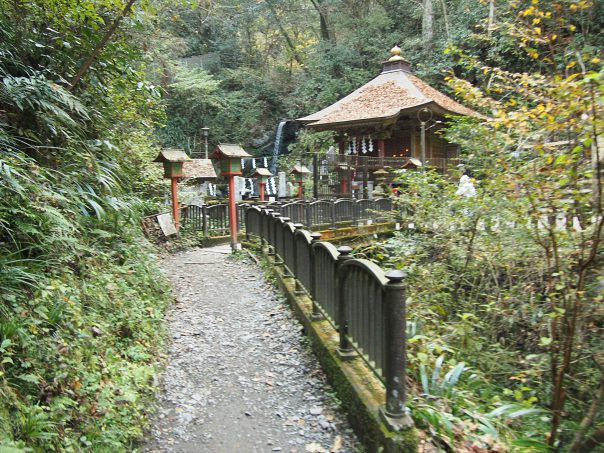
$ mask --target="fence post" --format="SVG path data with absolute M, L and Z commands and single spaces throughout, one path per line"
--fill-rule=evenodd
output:
M 406 301 L 405 286 L 403 282 L 406 274 L 400 270 L 392 270 L 384 274 L 389 281 L 385 286 L 385 345 L 386 349 L 385 362 L 386 405 L 382 412 L 382 416 L 391 429 L 398 430 L 409 428 L 413 426 L 413 422 L 406 407 Z
M 279 217 L 282 215 L 278 212 L 273 211 L 269 218 L 271 222 L 267 232 L 268 240 L 269 244 L 268 249 L 268 255 L 272 256 L 276 255 L 276 245 L 275 247 L 276 239 L 276 233 L 275 229 L 280 226 Z
M 295 275 L 292 275 L 295 269 L 289 269 L 286 261 L 287 253 L 286 243 L 287 239 L 287 235 L 282 230 L 282 238 L 283 242 L 282 244 L 284 257 L 283 255 L 283 260 L 284 268 L 283 277 L 293 277 L 295 280 Z M 290 228 L 286 225 L 293 222 L 289 217 L 284 218 L 290 220 L 282 222 L 281 228 Z M 294 249 L 295 252 L 295 246 Z
M 294 248 L 293 246 L 294 254 L 293 261 L 294 265 L 294 269 L 292 270 L 295 283 L 295 294 L 300 295 L 304 293 L 302 286 L 298 278 L 299 271 L 298 266 L 298 240 L 296 235 L 294 231 Z M 296 231 L 300 230 L 304 227 L 302 223 L 295 223 L 294 226 L 296 229 Z
M 318 157 L 317 153 L 314 153 L 312 162 L 313 168 L 313 198 L 317 201 L 319 197 L 318 193 L 319 185 L 319 172 Z
M 305 210 L 306 210 L 305 214 L 306 218 L 306 225 L 310 230 L 310 228 L 312 225 L 312 217 L 311 219 L 312 210 L 311 203 L 309 202 L 307 202 L 305 206 Z
M 269 238 L 269 234 L 271 226 L 270 220 L 271 220 L 273 210 L 271 209 L 266 209 L 264 213 L 265 214 L 264 218 L 263 229 L 263 237 L 264 243 L 267 247 L 267 254 L 269 254 L 270 250 Z
M 317 264 L 314 244 L 320 241 L 321 237 L 321 233 L 316 232 L 311 234 L 312 241 L 311 242 L 311 292 L 312 308 L 311 319 L 316 320 L 320 320 L 324 318 L 320 310 L 316 301 L 318 289 L 317 287 L 316 268 Z
M 279 217 L 280 221 L 275 225 L 275 259 L 274 264 L 284 264 L 284 260 L 283 257 L 278 255 L 277 250 L 277 242 L 281 240 L 280 246 L 281 250 L 284 250 L 284 236 L 283 229 L 285 224 L 292 220 L 288 217 Z M 287 274 L 284 270 L 284 276 Z M 280 229 L 279 231 L 276 229 Z
M 336 201 L 338 200 L 332 200 L 331 203 L 331 229 L 336 229 Z
M 202 207 L 202 226 L 203 234 L 205 238 L 209 237 L 209 226 L 208 211 L 208 207 L 205 203 Z
M 244 212 L 244 216 L 245 234 L 246 240 L 249 244 L 250 240 L 250 229 L 248 223 L 249 209 L 251 209 L 251 207 L 249 206 L 247 206 Z
M 342 267 L 345 261 L 353 259 L 350 255 L 352 248 L 348 246 L 342 246 L 337 249 L 339 253 L 337 264 L 337 280 L 336 282 L 338 307 L 337 314 L 337 323 L 339 335 L 339 341 L 338 354 L 343 360 L 350 359 L 356 356 L 355 352 L 348 340 L 347 336 L 348 330 L 348 321 L 346 315 L 346 302 L 344 288 L 345 283 L 346 285 L 345 272 L 346 272 Z

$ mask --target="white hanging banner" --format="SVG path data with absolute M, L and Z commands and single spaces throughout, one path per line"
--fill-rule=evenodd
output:
M 374 149 L 373 145 L 373 141 L 371 137 L 369 137 L 369 153 L 372 153 Z
M 245 159 L 243 158 L 241 158 L 241 167 L 243 171 L 245 168 Z
M 268 164 L 267 159 L 268 158 L 264 157 L 264 168 L 268 168 Z
M 367 153 L 366 138 L 364 135 L 362 138 L 362 153 L 365 154 Z
M 252 169 L 256 169 L 256 159 L 254 159 L 256 158 L 252 159 Z

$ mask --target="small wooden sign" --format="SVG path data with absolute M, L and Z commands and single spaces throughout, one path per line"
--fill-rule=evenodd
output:
M 160 227 L 162 231 L 165 236 L 169 236 L 177 234 L 177 231 L 171 215 L 167 213 L 157 216 L 157 220 Z

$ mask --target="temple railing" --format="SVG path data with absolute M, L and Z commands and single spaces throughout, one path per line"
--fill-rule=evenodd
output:
M 300 200 L 276 203 L 267 203 L 262 206 L 273 210 L 294 223 L 299 223 L 307 228 L 315 230 L 320 229 L 335 228 L 373 222 L 377 223 L 386 220 L 393 206 L 391 198 L 382 198 L 373 200 L 363 199 L 359 200 L 347 199 L 310 201 Z M 209 205 L 186 205 L 181 208 L 182 226 L 197 231 L 201 231 L 205 237 L 226 235 L 230 233 L 229 226 L 228 205 L 224 203 Z M 246 210 L 249 205 L 240 202 L 237 206 L 237 219 L 239 232 L 246 228 Z
M 182 225 L 188 228 L 198 231 L 202 231 L 204 236 L 220 236 L 230 234 L 228 210 L 228 204 L 224 203 L 218 203 L 220 204 L 202 205 L 193 204 L 182 206 L 181 213 Z M 239 231 L 243 228 L 245 215 L 245 204 L 237 204 L 237 219 Z
M 386 213 L 391 211 L 394 205 L 391 198 L 380 198 L 378 199 L 342 199 L 309 201 L 299 200 L 283 203 L 273 203 L 265 205 L 278 212 L 283 216 L 287 217 L 294 223 L 299 223 L 308 228 L 316 230 L 323 228 L 336 228 L 342 226 L 356 225 L 362 222 L 378 222 L 385 221 L 388 217 Z
M 250 242 L 259 241 L 263 250 L 272 258 L 275 265 L 284 267 L 283 276 L 295 279 L 295 294 L 309 296 L 312 301 L 312 319 L 327 319 L 339 335 L 339 354 L 344 359 L 361 358 L 384 385 L 386 390 L 386 404 L 383 411 L 385 415 L 403 424 L 407 423 L 405 379 L 406 369 L 406 318 L 404 274 L 401 270 L 385 271 L 370 261 L 351 257 L 351 247 L 336 248 L 331 244 L 320 240 L 321 234 L 304 229 L 303 225 L 266 207 L 249 207 L 246 212 L 246 233 Z M 296 212 L 293 208 L 288 214 Z

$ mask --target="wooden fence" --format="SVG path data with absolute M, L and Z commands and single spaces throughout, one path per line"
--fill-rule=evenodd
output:
M 331 244 L 320 240 L 322 234 L 309 232 L 301 223 L 297 223 L 270 208 L 262 207 L 249 207 L 245 213 L 246 234 L 249 241 L 258 240 L 269 255 L 273 255 L 275 264 L 284 266 L 284 275 L 295 279 L 296 292 L 311 297 L 313 305 L 313 319 L 326 318 L 339 333 L 339 353 L 344 358 L 360 357 L 386 386 L 386 405 L 383 412 L 389 418 L 407 423 L 405 380 L 406 368 L 406 316 L 404 274 L 401 270 L 384 271 L 377 265 L 367 260 L 352 258 L 350 246 L 337 248 Z
M 295 223 L 300 223 L 310 229 L 324 229 L 355 225 L 361 223 L 378 222 L 386 220 L 388 212 L 392 210 L 393 204 L 390 198 L 372 200 L 366 199 L 357 200 L 347 199 L 309 201 L 301 200 L 263 204 L 264 207 L 272 209 Z M 205 237 L 227 235 L 229 234 L 228 204 L 221 203 L 212 205 L 187 205 L 182 207 L 181 211 L 182 225 L 197 231 L 202 231 Z M 237 207 L 237 219 L 239 232 L 245 228 L 245 211 L 250 205 L 241 202 Z

